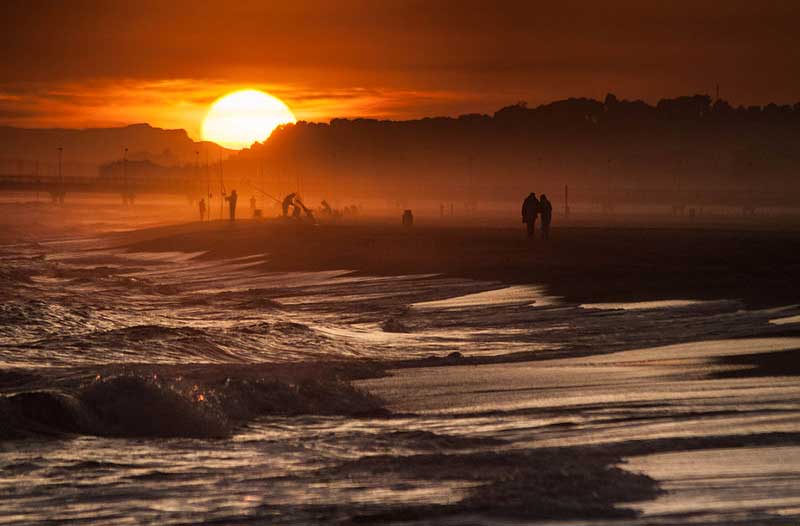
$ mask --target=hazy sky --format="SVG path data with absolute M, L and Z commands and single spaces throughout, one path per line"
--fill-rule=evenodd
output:
M 164 127 L 185 127 L 195 138 L 207 104 L 234 88 L 249 87 L 264 89 L 286 101 L 300 119 L 323 120 L 338 116 L 401 118 L 491 111 L 523 99 L 533 104 L 571 96 L 603 97 L 607 93 L 652 101 L 681 94 L 710 93 L 719 82 L 722 96 L 735 104 L 800 101 L 800 1 L 597 1 L 589 2 L 415 1 L 228 1 L 223 2 L 75 1 L 66 2 L 6 0 L 0 4 L 0 124 L 31 126 L 90 126 L 145 122 Z

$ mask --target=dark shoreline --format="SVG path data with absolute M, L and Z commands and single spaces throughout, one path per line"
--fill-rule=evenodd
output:
M 270 254 L 264 271 L 306 271 L 348 269 L 370 275 L 390 275 L 434 273 L 511 284 L 543 284 L 551 294 L 575 302 L 613 302 L 670 299 L 739 299 L 749 308 L 773 307 L 800 302 L 800 291 L 793 285 L 800 282 L 800 231 L 744 231 L 704 229 L 571 227 L 553 228 L 551 241 L 527 240 L 520 229 L 477 227 L 416 227 L 410 230 L 384 225 L 338 225 L 312 226 L 275 221 L 230 223 L 220 221 L 160 227 L 108 235 L 111 245 L 133 251 L 156 252 L 169 251 L 204 252 L 202 259 L 230 258 L 258 254 Z

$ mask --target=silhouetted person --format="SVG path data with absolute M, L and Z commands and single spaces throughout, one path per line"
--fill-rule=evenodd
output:
M 238 195 L 235 189 L 231 191 L 230 195 L 225 197 L 225 200 L 229 202 L 230 221 L 235 221 L 235 214 L 236 204 L 238 199 Z
M 406 209 L 403 214 L 402 217 L 402 225 L 405 227 L 409 228 L 413 226 L 413 215 L 412 210 Z
M 206 207 L 205 199 L 201 198 L 198 205 L 198 209 L 200 214 L 201 221 L 205 221 Z
M 526 223 L 527 229 L 528 237 L 534 237 L 535 224 L 540 207 L 540 204 L 535 195 L 535 193 L 530 193 L 528 197 L 524 200 L 521 213 L 522 215 L 522 222 Z
M 282 202 L 282 215 L 286 218 L 288 215 L 288 210 L 290 206 L 294 206 L 294 199 L 297 194 L 293 192 L 287 195 Z
M 251 196 L 250 201 L 250 205 L 251 211 L 253 211 L 254 212 L 256 208 L 256 198 L 253 196 Z
M 546 195 L 542 193 L 539 204 L 542 223 L 541 222 L 542 239 L 549 239 L 549 234 L 550 226 L 552 218 L 552 205 Z

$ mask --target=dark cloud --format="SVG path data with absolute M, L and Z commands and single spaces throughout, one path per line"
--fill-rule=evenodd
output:
M 39 116 L 39 112 L 34 110 L 22 109 L 15 107 L 7 107 L 0 101 L 0 121 L 10 120 L 11 121 L 21 119 L 27 119 Z

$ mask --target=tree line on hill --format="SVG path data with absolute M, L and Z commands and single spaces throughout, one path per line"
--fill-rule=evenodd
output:
M 230 159 L 237 170 L 267 172 L 267 183 L 288 188 L 298 184 L 320 195 L 389 196 L 406 199 L 421 195 L 476 200 L 512 198 L 528 188 L 557 193 L 567 184 L 599 197 L 613 192 L 634 199 L 678 201 L 714 201 L 749 195 L 759 201 L 792 201 L 800 188 L 800 104 L 734 107 L 725 101 L 701 95 L 663 99 L 653 106 L 642 101 L 620 100 L 610 93 L 603 101 L 583 98 L 562 100 L 530 108 L 523 102 L 502 108 L 492 115 L 477 114 L 398 121 L 363 119 L 335 119 L 328 123 L 300 122 L 279 127 L 265 143 L 257 143 Z

